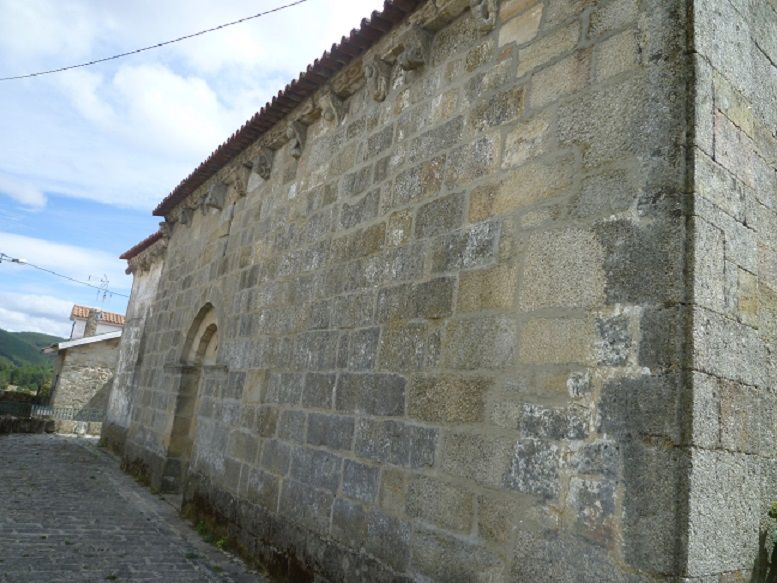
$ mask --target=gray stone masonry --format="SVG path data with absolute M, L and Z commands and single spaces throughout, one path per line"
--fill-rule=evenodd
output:
M 183 487 L 186 509 L 227 524 L 239 546 L 281 580 L 612 583 L 756 581 L 769 568 L 766 508 L 777 495 L 775 444 L 777 317 L 777 5 L 774 0 L 441 0 L 427 2 L 330 81 L 335 94 L 319 91 L 167 214 L 165 259 L 154 288 L 122 375 L 124 463 L 159 487 Z

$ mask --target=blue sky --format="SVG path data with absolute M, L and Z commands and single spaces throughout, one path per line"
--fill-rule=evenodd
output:
M 106 276 L 115 292 L 129 295 L 131 279 L 118 255 L 156 230 L 158 219 L 150 215 L 153 208 L 190 171 L 303 68 L 383 2 L 378 0 L 309 0 L 305 4 L 175 45 L 87 68 L 25 80 L 0 82 L 0 252 L 82 280 L 97 282 Z M 286 0 L 183 0 L 116 2 L 85 0 L 0 0 L 0 78 L 87 61 L 159 42 L 280 6 Z M 70 309 L 75 302 L 124 313 L 127 299 L 119 296 L 99 297 L 97 292 L 25 266 L 0 262 L 0 328 L 68 335 Z

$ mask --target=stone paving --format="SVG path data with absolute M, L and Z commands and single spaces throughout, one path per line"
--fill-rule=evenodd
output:
M 153 494 L 121 471 L 115 458 L 98 448 L 92 439 L 47 435 L 0 435 L 0 583 L 119 582 L 267 583 L 265 579 L 249 570 L 242 562 L 202 540 L 194 529 L 180 517 L 171 503 Z

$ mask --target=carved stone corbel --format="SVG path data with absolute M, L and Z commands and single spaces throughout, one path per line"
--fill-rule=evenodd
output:
M 224 208 L 228 186 L 224 181 L 216 181 L 211 186 L 207 194 L 203 200 L 203 211 L 207 211 L 208 208 L 214 208 L 220 210 Z
M 186 207 L 181 207 L 179 215 L 180 215 L 179 222 L 184 225 L 187 225 L 191 223 L 193 216 L 193 209 Z
M 397 61 L 400 67 L 404 70 L 414 70 L 419 68 L 427 63 L 430 44 L 430 35 L 420 27 L 416 26 L 409 30 L 400 40 L 402 47 L 402 51 L 399 55 Z
M 229 182 L 230 192 L 234 192 L 237 198 L 243 198 L 247 193 L 248 183 L 252 169 L 252 163 L 244 161 L 239 163 L 237 168 L 233 172 Z
M 299 121 L 293 121 L 287 126 L 286 135 L 290 141 L 289 148 L 291 156 L 298 160 L 301 156 L 305 145 L 307 127 Z
M 339 125 L 343 118 L 346 112 L 346 106 L 344 101 L 337 96 L 331 88 L 327 88 L 322 94 L 319 100 L 319 105 L 321 109 L 321 114 L 324 119 L 329 122 L 334 122 L 335 125 Z
M 384 101 L 388 94 L 391 71 L 391 66 L 384 61 L 375 57 L 371 62 L 367 63 L 364 68 L 364 75 L 366 79 L 368 90 L 375 101 L 380 102 Z
M 497 6 L 498 0 L 470 0 L 470 8 L 472 15 L 475 20 L 477 28 L 483 33 L 489 32 L 495 28 L 497 15 Z
M 166 219 L 166 220 L 159 223 L 159 229 L 164 239 L 168 239 L 172 236 L 173 224 Z
M 257 173 L 263 180 L 269 180 L 271 175 L 274 155 L 274 151 L 266 146 L 262 146 L 259 150 L 258 154 L 254 160 L 253 165 L 253 171 Z

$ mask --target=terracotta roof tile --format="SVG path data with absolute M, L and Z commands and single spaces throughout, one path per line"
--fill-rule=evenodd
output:
M 99 320 L 104 323 L 123 326 L 125 323 L 125 316 L 117 313 L 103 311 L 98 308 L 93 308 L 75 304 L 72 309 L 70 319 L 72 320 L 77 318 L 84 319 L 88 319 L 90 310 L 96 310 L 100 313 Z
M 120 259 L 128 260 L 134 257 L 149 247 L 163 236 L 160 230 L 147 237 L 119 256 Z
M 362 19 L 359 29 L 353 29 L 347 38 L 343 36 L 339 44 L 333 44 L 330 50 L 326 51 L 303 71 L 258 112 L 221 145 L 169 194 L 163 199 L 152 213 L 162 217 L 215 174 L 236 155 L 262 135 L 294 108 L 296 104 L 313 94 L 346 65 L 362 54 L 421 4 L 425 0 L 385 0 L 382 12 L 374 11 L 368 19 Z

